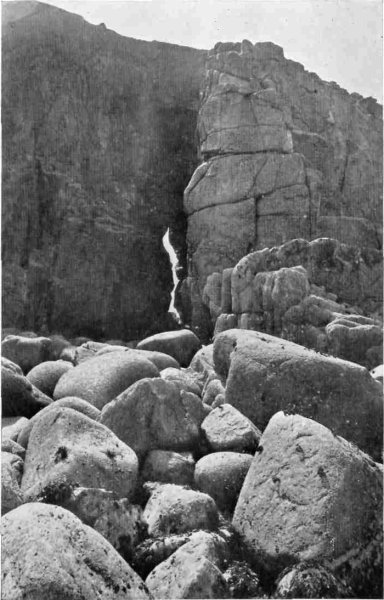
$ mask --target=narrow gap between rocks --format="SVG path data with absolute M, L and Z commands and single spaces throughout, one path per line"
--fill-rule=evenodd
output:
M 176 290 L 179 280 L 177 276 L 176 269 L 178 265 L 178 261 L 176 253 L 173 247 L 170 242 L 169 235 L 169 227 L 162 239 L 163 245 L 169 257 L 170 262 L 172 271 L 173 284 L 173 288 L 171 294 L 171 299 L 169 307 L 168 312 L 173 314 L 177 322 L 180 324 L 182 323 L 181 318 L 179 313 L 175 307 L 175 296 Z

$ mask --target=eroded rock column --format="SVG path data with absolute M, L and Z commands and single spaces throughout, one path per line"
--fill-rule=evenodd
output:
M 241 257 L 253 251 L 280 245 L 295 239 L 333 238 L 344 244 L 378 250 L 381 246 L 382 108 L 373 98 L 365 99 L 358 94 L 350 94 L 335 83 L 324 82 L 314 73 L 307 72 L 301 64 L 285 59 L 282 48 L 271 43 L 218 43 L 208 56 L 198 119 L 199 146 L 202 162 L 193 175 L 184 195 L 184 209 L 188 218 L 188 277 L 182 289 L 185 315 L 193 326 L 208 335 L 212 332 L 206 306 L 221 305 L 221 276 L 211 281 L 209 302 L 204 296 L 207 278 L 215 273 L 220 274 L 237 263 Z M 229 310 L 222 306 L 222 312 Z
M 310 234 L 310 199 L 303 156 L 293 151 L 290 115 L 274 82 L 265 69 L 265 62 L 284 60 L 282 49 L 269 43 L 253 45 L 245 40 L 240 44 L 217 44 L 208 59 L 206 76 L 198 122 L 198 132 L 203 162 L 195 172 L 185 192 L 184 207 L 188 217 L 189 278 L 187 284 L 192 296 L 192 324 L 202 326 L 198 297 L 203 291 L 207 276 L 213 272 L 231 266 L 250 250 L 267 246 L 296 237 L 308 238 Z

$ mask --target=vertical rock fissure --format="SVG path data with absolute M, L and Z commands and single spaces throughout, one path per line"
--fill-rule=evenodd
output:
M 178 259 L 175 250 L 170 242 L 170 232 L 168 228 L 165 234 L 162 239 L 163 245 L 168 255 L 172 271 L 173 288 L 171 294 L 171 299 L 168 311 L 173 314 L 177 322 L 181 325 L 181 319 L 180 315 L 175 306 L 175 299 L 176 289 L 178 285 L 179 281 L 176 270 L 178 265 Z

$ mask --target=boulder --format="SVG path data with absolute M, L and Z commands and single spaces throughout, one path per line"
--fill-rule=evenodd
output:
M 381 346 L 381 352 L 377 352 L 382 357 L 382 349 L 383 337 L 382 328 L 375 324 L 361 324 L 347 317 L 340 317 L 327 325 L 326 330 L 328 341 L 329 352 L 339 357 L 370 367 L 375 366 L 375 362 L 369 365 L 369 354 L 367 359 L 367 352 L 373 347 Z
M 2 341 L 1 348 L 2 355 L 20 366 L 24 374 L 40 363 L 48 360 L 51 358 L 52 342 L 49 338 L 43 337 L 28 338 L 20 335 L 9 335 Z
M 184 544 L 166 560 L 157 566 L 146 579 L 146 585 L 155 598 L 169 599 L 196 598 L 230 598 L 228 589 L 219 567 L 225 552 L 225 545 L 219 537 L 209 533 L 200 531 L 193 534 L 188 542 Z
M 104 536 L 129 564 L 130 563 L 136 546 L 141 542 L 147 531 L 146 523 L 143 519 L 143 511 L 140 506 L 131 504 L 126 498 L 112 501 L 107 508 L 96 520 L 93 525 L 94 529 Z
M 117 351 L 89 359 L 63 375 L 58 382 L 54 391 L 54 400 L 69 396 L 76 396 L 88 401 L 97 408 L 100 409 L 111 400 L 120 394 L 136 381 L 145 377 L 158 377 L 160 371 L 147 359 L 137 355 L 134 351 Z
M 62 500 L 59 505 L 74 513 L 83 523 L 92 527 L 99 517 L 109 510 L 109 508 L 116 500 L 116 496 L 113 491 L 100 488 L 91 488 L 79 487 L 73 488 L 70 486 L 62 486 Z
M 202 457 L 196 464 L 194 476 L 196 487 L 201 491 L 211 496 L 215 501 L 219 509 L 225 513 L 232 513 L 235 506 L 246 475 L 252 462 L 253 457 L 248 454 L 243 454 L 236 452 L 215 452 Z
M 134 548 L 141 542 L 146 532 L 146 525 L 142 516 L 142 507 L 133 504 L 126 498 L 117 499 L 114 492 L 99 488 L 86 488 L 80 487 L 69 491 L 61 504 L 65 508 L 75 514 L 85 524 L 90 526 L 101 534 L 123 557 L 127 562 L 131 563 Z
M 143 340 L 137 345 L 137 349 L 144 350 L 153 350 L 163 352 L 175 358 L 182 367 L 188 367 L 193 357 L 201 347 L 200 339 L 190 330 L 186 329 L 171 331 L 156 334 Z
M 96 421 L 99 419 L 100 411 L 86 401 L 75 397 L 66 397 L 68 398 L 63 398 L 52 403 L 43 409 L 28 421 L 19 433 L 17 437 L 17 441 L 24 449 L 27 448 L 29 439 L 30 433 L 34 425 L 39 418 L 41 414 L 46 413 L 46 411 L 52 408 L 56 409 L 60 407 L 69 408 L 76 410 L 90 418 Z
M 22 417 L 7 417 L 1 419 L 1 435 L 2 441 L 7 440 L 12 440 L 17 441 L 19 434 L 28 423 L 29 419 Z
M 2 367 L 6 368 L 12 372 L 13 373 L 22 376 L 23 372 L 20 366 L 8 359 L 3 356 L 2 355 L 1 360 Z
M 70 362 L 61 360 L 57 360 L 53 361 L 46 361 L 38 365 L 29 371 L 26 378 L 38 389 L 49 397 L 52 397 L 56 385 L 61 376 L 74 367 Z
M 131 565 L 142 578 L 146 577 L 156 566 L 164 561 L 180 547 L 188 541 L 193 534 L 189 533 L 158 536 L 156 538 L 150 537 L 145 540 L 136 546 L 133 555 Z
M 172 483 L 180 485 L 192 485 L 195 466 L 195 461 L 190 453 L 183 453 L 183 454 L 165 450 L 153 450 L 148 453 L 144 462 L 141 474 L 144 481 L 156 481 L 166 483 Z
M 278 412 L 270 421 L 260 441 L 260 451 L 255 456 L 244 482 L 233 517 L 233 526 L 243 536 L 252 556 L 258 560 L 269 573 L 276 575 L 290 564 L 306 560 L 328 560 L 335 575 L 352 588 L 359 597 L 381 597 L 373 595 L 381 591 L 382 579 L 382 468 L 357 448 L 319 423 L 298 415 L 288 415 Z
M 276 598 L 304 598 L 309 599 L 326 598 L 331 599 L 336 598 L 340 599 L 354 597 L 351 589 L 349 589 L 332 573 L 330 565 L 322 564 L 315 561 L 305 561 L 297 564 L 284 570 L 278 579 L 275 595 Z
M 225 403 L 215 407 L 204 420 L 201 426 L 202 430 L 205 434 L 209 445 L 212 450 L 216 452 L 231 450 L 235 452 L 247 452 L 254 453 L 258 445 L 261 435 L 261 433 L 255 425 L 245 416 L 230 404 Z
M 55 407 L 64 407 L 71 408 L 80 412 L 84 414 L 90 418 L 96 421 L 100 418 L 101 411 L 87 401 L 77 397 L 71 396 L 66 397 L 54 401 L 54 403 L 50 405 L 46 408 Z
M 71 345 L 70 347 L 64 348 L 60 355 L 59 359 L 70 363 L 75 366 L 78 364 L 77 361 L 77 349 L 76 347 Z
M 20 458 L 24 460 L 25 456 L 25 448 L 12 439 L 7 438 L 3 438 L 1 442 L 1 451 L 4 452 L 10 453 L 20 457 Z
M 213 356 L 213 343 L 200 349 L 194 356 L 190 364 L 190 369 L 196 372 L 201 376 L 204 383 L 206 382 L 209 377 L 217 378 L 214 367 Z
M 320 354 L 288 341 L 258 332 L 238 330 L 229 330 L 218 335 L 214 343 L 214 357 L 216 370 L 220 376 L 226 377 L 226 401 L 238 409 L 262 430 L 275 412 L 282 410 L 311 418 L 331 429 L 335 435 L 341 435 L 377 459 L 381 456 L 383 402 L 381 386 L 371 377 L 365 368 L 356 364 Z
M 28 381 L 28 379 L 17 371 L 10 361 L 6 361 L 2 357 L 1 374 L 2 417 L 6 417 L 23 416 L 27 418 L 31 417 L 43 408 L 51 403 L 53 400 L 44 394 Z
M 74 515 L 61 507 L 37 503 L 29 503 L 10 512 L 3 519 L 2 548 L 2 596 L 5 600 L 27 598 L 31 600 L 62 600 L 71 598 L 116 600 L 121 599 L 144 600 L 150 597 L 142 580 L 114 549 L 106 539 L 96 531 L 85 525 Z
M 180 367 L 178 361 L 168 354 L 162 352 L 147 350 L 141 350 L 135 349 L 134 352 L 137 356 L 141 356 L 147 359 L 155 365 L 160 371 L 168 368 L 172 368 L 179 369 Z M 96 352 L 95 356 L 100 356 L 111 352 L 122 351 L 128 351 L 132 352 L 132 349 L 126 347 L 120 346 L 104 344 L 106 345 Z
M 212 404 L 212 409 L 217 408 L 220 406 L 221 406 L 226 403 L 224 394 L 217 394 L 216 398 L 215 399 Z
M 216 398 L 219 393 L 225 395 L 225 389 L 220 380 L 218 379 L 211 379 L 207 384 L 204 390 L 203 397 L 203 401 L 205 404 L 212 405 Z
M 170 367 L 163 370 L 160 373 L 161 378 L 168 381 L 175 381 L 181 383 L 185 391 L 191 392 L 201 397 L 201 382 L 199 376 L 195 372 L 190 369 L 178 369 Z
M 61 358 L 61 355 L 64 350 L 71 347 L 73 345 L 65 337 L 59 334 L 53 334 L 48 336 L 52 343 L 51 346 L 51 357 L 50 355 L 51 360 L 57 360 Z
M 2 450 L 1 455 L 1 514 L 3 515 L 8 512 L 11 511 L 24 502 L 23 494 L 20 489 L 20 485 L 23 467 L 23 461 L 19 456 Z
M 95 487 L 113 491 L 117 497 L 131 497 L 135 491 L 138 468 L 137 458 L 133 450 L 120 441 L 110 430 L 81 413 L 69 408 L 58 407 L 41 414 L 34 424 L 30 433 L 21 486 L 22 491 L 31 499 L 52 495 L 60 484 L 64 483 L 74 487 Z
M 224 571 L 223 576 L 227 584 L 231 598 L 263 598 L 267 597 L 262 589 L 259 576 L 254 572 L 246 562 L 242 561 L 232 561 L 226 570 Z
M 176 485 L 170 484 L 158 484 L 154 489 L 145 507 L 143 516 L 148 526 L 148 532 L 150 536 L 157 536 L 189 532 L 195 529 L 200 529 L 215 530 L 218 526 L 218 513 L 215 503 L 211 497 L 204 493 L 199 492 Z
M 200 425 L 206 414 L 200 398 L 189 392 L 184 392 L 179 384 L 159 378 L 146 378 L 137 382 L 103 408 L 100 418 L 100 422 L 108 427 L 124 442 L 134 449 L 140 459 L 149 451 L 154 449 L 175 450 L 192 450 L 198 445 L 200 437 Z

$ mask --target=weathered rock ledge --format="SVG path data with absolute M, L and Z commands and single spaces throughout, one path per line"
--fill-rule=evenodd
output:
M 282 48 L 271 43 L 243 43 L 217 44 L 209 54 L 198 119 L 199 149 L 203 161 L 193 175 L 184 195 L 184 208 L 188 216 L 188 277 L 182 289 L 184 311 L 193 324 L 205 333 L 210 329 L 208 315 L 202 299 L 208 276 L 232 267 L 244 256 L 252 252 L 281 245 L 293 239 L 311 240 L 326 237 L 355 248 L 356 256 L 370 255 L 381 248 L 382 199 L 382 107 L 372 99 L 365 99 L 357 94 L 350 94 L 335 84 L 322 81 L 316 74 L 305 71 L 302 65 L 285 59 Z M 333 280 L 326 290 L 337 294 Z M 363 302 L 369 298 L 372 290 L 367 289 Z M 362 258 L 371 270 L 371 259 Z M 344 292 L 350 286 L 343 280 Z M 372 262 L 378 263 L 377 255 Z

